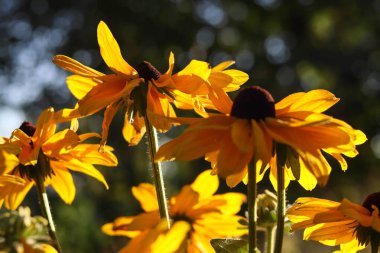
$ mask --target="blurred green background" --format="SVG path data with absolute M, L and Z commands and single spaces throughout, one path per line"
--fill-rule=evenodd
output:
M 137 0 L 82 1 L 26 0 L 0 0 L 0 136 L 7 136 L 25 120 L 35 121 L 41 111 L 50 105 L 58 109 L 74 106 L 75 102 L 65 84 L 66 72 L 56 67 L 50 60 L 56 54 L 65 54 L 105 73 L 109 71 L 100 57 L 96 37 L 96 29 L 99 21 L 104 20 L 110 28 L 121 47 L 124 58 L 133 66 L 144 60 L 148 60 L 162 72 L 166 71 L 169 52 L 173 51 L 176 58 L 175 72 L 184 67 L 192 59 L 205 60 L 214 65 L 224 60 L 236 60 L 235 67 L 248 73 L 250 78 L 246 85 L 260 85 L 270 91 L 277 101 L 293 92 L 322 88 L 330 90 L 342 100 L 327 113 L 350 123 L 367 134 L 369 141 L 358 148 L 361 155 L 354 159 L 349 159 L 349 170 L 343 173 L 335 161 L 331 161 L 333 169 L 328 185 L 310 192 L 304 190 L 294 182 L 288 189 L 288 200 L 290 204 L 299 196 L 315 196 L 340 201 L 344 196 L 360 204 L 368 194 L 380 190 L 380 104 L 378 100 L 380 95 L 380 0 L 357 1 L 353 0 L 335 1 L 296 0 L 292 1 L 270 0 L 191 0 Z M 118 168 L 101 168 L 110 185 L 108 192 L 98 181 L 75 173 L 77 193 L 74 203 L 70 206 L 64 204 L 53 191 L 49 191 L 60 238 L 64 252 L 115 252 L 126 242 L 125 238 L 115 238 L 104 235 L 100 230 L 101 225 L 121 215 L 134 215 L 141 211 L 129 188 L 142 182 L 150 182 L 152 178 L 148 164 L 146 138 L 136 147 L 128 147 L 121 134 L 122 117 L 120 113 L 112 123 L 108 144 L 115 147 L 119 162 Z M 184 185 L 191 182 L 200 171 L 208 168 L 209 164 L 200 160 L 189 163 L 179 162 L 165 164 L 165 173 L 169 197 L 174 194 Z M 300 232 L 285 238 L 285 253 L 313 252 L 331 252 L 332 249 L 315 242 L 302 242 Z M 81 132 L 101 131 L 102 113 L 80 120 Z M 36 201 L 36 195 L 33 191 L 23 203 L 32 207 L 34 215 L 40 214 Z M 163 142 L 178 135 L 183 130 L 180 126 L 159 138 Z M 272 189 L 266 178 L 259 186 L 259 190 Z M 244 184 L 231 190 L 245 192 Z M 220 193 L 229 190 L 222 181 Z

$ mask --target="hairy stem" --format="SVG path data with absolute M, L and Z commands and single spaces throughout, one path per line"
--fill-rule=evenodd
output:
M 282 248 L 284 231 L 284 221 L 285 217 L 284 213 L 285 209 L 285 199 L 284 178 L 284 171 L 283 164 L 277 162 L 277 197 L 278 201 L 277 210 L 277 226 L 276 230 L 275 247 L 274 252 L 276 253 L 280 253 L 282 252 Z M 279 159 L 276 160 L 279 161 Z
M 169 215 L 167 202 L 166 197 L 163 176 L 161 166 L 159 162 L 155 162 L 154 159 L 158 146 L 157 134 L 155 128 L 151 124 L 148 119 L 148 117 L 144 117 L 147 131 L 148 140 L 149 148 L 150 160 L 153 171 L 154 182 L 156 190 L 157 196 L 160 215 L 161 219 L 166 219 L 167 221 L 168 228 L 170 228 L 170 219 Z
M 257 219 L 257 213 L 256 198 L 257 194 L 256 173 L 256 168 L 254 159 L 249 163 L 248 172 L 248 216 L 249 226 L 248 224 L 249 230 L 249 253 L 253 253 L 256 252 L 257 242 L 256 244 L 257 232 L 257 227 L 256 223 Z
M 50 207 L 45 187 L 42 179 L 39 175 L 35 180 L 36 186 L 38 194 L 39 202 L 39 203 L 43 216 L 47 219 L 48 223 L 48 231 L 51 238 L 53 242 L 55 247 L 59 253 L 62 253 L 62 250 L 56 234 L 56 231 L 54 223 L 52 216 Z

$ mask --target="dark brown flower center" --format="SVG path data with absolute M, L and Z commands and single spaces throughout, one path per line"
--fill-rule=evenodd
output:
M 275 117 L 275 103 L 273 98 L 270 93 L 266 90 L 258 86 L 251 86 L 240 91 L 236 97 L 233 104 L 231 111 L 231 115 L 238 118 L 249 119 L 262 120 L 268 117 Z
M 147 81 L 152 80 L 157 80 L 161 77 L 161 73 L 150 63 L 148 61 L 144 61 L 140 63 L 139 63 L 135 68 L 141 78 L 143 78 Z
M 21 130 L 26 134 L 31 137 L 34 135 L 36 129 L 35 125 L 34 125 L 30 122 L 24 121 L 19 128 Z
M 372 204 L 380 209 L 380 192 L 375 192 L 377 193 L 373 193 L 367 196 L 362 205 L 364 207 L 371 212 L 373 211 Z
M 365 227 L 361 225 L 358 225 L 356 229 L 356 236 L 358 240 L 361 245 L 367 245 L 371 242 L 371 247 L 378 248 L 380 244 L 380 233 L 375 230 L 371 227 Z M 373 193 L 367 196 L 362 205 L 364 207 L 372 213 L 375 210 L 371 207 L 373 206 L 377 206 L 380 210 L 380 192 L 376 192 L 378 193 Z

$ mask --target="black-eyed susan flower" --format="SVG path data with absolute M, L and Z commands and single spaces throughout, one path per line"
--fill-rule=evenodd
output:
M 379 215 L 380 201 L 380 192 L 369 195 L 365 200 L 362 205 L 356 204 L 346 199 L 339 202 L 323 199 L 305 197 L 297 199 L 293 206 L 287 211 L 287 215 L 293 223 L 292 228 L 293 231 L 304 229 L 304 240 L 313 240 L 318 241 L 326 245 L 333 246 L 340 245 L 340 252 L 345 253 L 353 253 L 364 248 L 370 244 L 374 248 L 372 252 L 377 252 L 380 244 L 380 219 Z
M 78 135 L 73 130 L 67 129 L 56 132 L 56 125 L 54 121 L 54 112 L 53 108 L 49 108 L 41 113 L 36 126 L 28 122 L 24 122 L 19 129 L 14 130 L 10 138 L 2 138 L 0 145 L 0 174 L 4 177 L 16 176 L 24 180 L 24 184 L 17 184 L 5 181 L 1 183 L 0 200 L 3 201 L 7 208 L 14 209 L 18 207 L 26 195 L 35 183 L 37 178 L 42 179 L 45 185 L 51 185 L 62 199 L 67 203 L 71 203 L 75 196 L 75 188 L 72 176 L 69 170 L 83 173 L 92 177 L 100 181 L 108 188 L 108 186 L 102 174 L 95 168 L 93 164 L 109 166 L 117 166 L 117 158 L 112 154 L 113 149 L 109 146 L 104 146 L 104 152 L 99 152 L 97 144 L 85 144 L 84 141 L 91 137 L 100 137 L 98 134 L 90 133 Z
M 316 186 L 317 182 L 322 186 L 326 184 L 331 168 L 325 157 L 328 153 L 340 163 L 342 170 L 347 170 L 347 163 L 342 155 L 353 157 L 357 155 L 356 146 L 366 141 L 366 137 L 360 130 L 356 130 L 346 123 L 322 113 L 340 100 L 327 90 L 314 90 L 307 92 L 294 93 L 275 103 L 270 93 L 260 87 L 254 86 L 242 90 L 237 96 L 228 114 L 214 114 L 207 118 L 199 119 L 178 119 L 177 122 L 191 124 L 181 136 L 161 146 L 156 155 L 156 161 L 171 160 L 190 160 L 204 156 L 212 165 L 214 174 L 218 174 L 227 178 L 227 183 L 231 188 L 247 177 L 247 165 L 252 160 L 256 162 L 257 170 L 257 181 L 261 180 L 270 165 L 270 177 L 272 184 L 276 187 L 277 176 L 276 171 L 276 162 L 277 152 L 274 152 L 274 143 L 286 144 L 285 185 L 291 180 L 297 180 L 306 189 L 311 190 Z
M 178 229 L 179 238 L 173 236 L 172 239 L 178 245 L 184 245 L 186 252 L 214 252 L 210 242 L 211 238 L 236 237 L 246 234 L 247 230 L 240 228 L 238 221 L 243 217 L 236 215 L 245 199 L 245 195 L 238 193 L 229 193 L 214 195 L 218 188 L 219 184 L 218 178 L 210 174 L 212 170 L 207 170 L 199 175 L 195 181 L 190 185 L 184 186 L 178 195 L 172 197 L 169 202 L 169 210 L 173 225 L 170 230 L 173 235 L 177 234 L 176 230 Z M 106 224 L 102 227 L 103 232 L 110 235 L 114 235 L 125 236 L 133 238 L 125 248 L 131 247 L 131 244 L 136 245 L 140 242 L 140 246 L 145 244 L 146 240 L 142 243 L 140 237 L 149 233 L 156 228 L 160 221 L 155 190 L 153 186 L 149 184 L 142 184 L 132 188 L 132 192 L 135 197 L 140 203 L 145 212 L 133 217 L 118 217 L 114 222 Z M 149 245 L 144 245 L 148 248 L 145 252 L 160 252 L 155 250 Z M 186 230 L 184 225 L 177 225 L 179 222 L 190 225 L 190 229 Z M 132 251 L 123 251 L 123 249 L 119 252 L 134 252 Z M 185 231 L 185 236 L 182 236 Z
M 170 102 L 175 102 L 179 108 L 188 109 L 194 108 L 199 114 L 205 114 L 205 108 L 217 109 L 222 110 L 226 107 L 222 102 L 226 96 L 225 92 L 235 90 L 248 79 L 248 75 L 238 70 L 225 70 L 234 62 L 230 61 L 222 63 L 214 68 L 210 68 L 207 62 L 192 60 L 190 64 L 181 71 L 173 75 L 174 61 L 174 55 L 170 52 L 168 69 L 163 75 L 148 62 L 144 61 L 133 68 L 122 57 L 119 46 L 106 24 L 101 21 L 98 26 L 97 34 L 100 51 L 103 59 L 113 73 L 106 75 L 82 64 L 66 56 L 60 55 L 55 56 L 53 60 L 55 64 L 75 74 L 67 78 L 68 87 L 74 96 L 79 100 L 76 109 L 64 109 L 58 113 L 60 120 L 67 120 L 87 116 L 95 113 L 105 108 L 103 124 L 102 145 L 106 140 L 110 124 L 116 112 L 123 107 L 126 111 L 124 125 L 122 132 L 125 139 L 131 145 L 137 145 L 145 132 L 145 124 L 144 117 L 147 116 L 154 127 L 161 131 L 166 131 L 171 127 L 171 123 L 161 121 L 153 115 L 160 115 L 168 117 L 175 117 L 175 113 Z

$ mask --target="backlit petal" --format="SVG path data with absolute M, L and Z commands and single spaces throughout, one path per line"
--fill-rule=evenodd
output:
M 53 62 L 60 67 L 70 72 L 84 77 L 95 78 L 101 76 L 105 75 L 104 74 L 84 65 L 77 61 L 69 57 L 62 55 L 57 55 L 53 58 Z
M 158 210 L 158 205 L 156 191 L 153 185 L 146 183 L 141 183 L 136 187 L 132 187 L 132 192 L 134 196 L 139 202 L 143 210 L 147 212 Z
M 195 191 L 199 193 L 199 199 L 202 200 L 211 197 L 217 190 L 219 186 L 219 180 L 217 176 L 211 174 L 211 170 L 206 170 L 199 174 L 192 184 L 191 183 L 191 188 Z
M 132 76 L 137 74 L 136 70 L 129 65 L 123 58 L 121 54 L 119 46 L 108 27 L 102 20 L 98 25 L 97 34 L 100 51 L 103 59 L 112 71 L 129 76 Z
M 71 174 L 67 169 L 62 166 L 57 166 L 57 163 L 52 166 L 54 173 L 51 177 L 50 182 L 51 185 L 66 204 L 71 204 L 75 198 L 76 190 L 73 179 Z
M 68 77 L 67 76 L 66 82 L 68 86 L 69 89 L 73 95 L 75 97 L 79 100 L 83 98 L 94 86 L 98 85 L 99 84 L 92 79 L 87 77 L 85 77 L 78 75 L 73 75 Z

